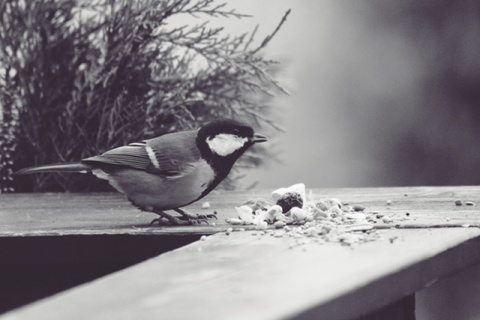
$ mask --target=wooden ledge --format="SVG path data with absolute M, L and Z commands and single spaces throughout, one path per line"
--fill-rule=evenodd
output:
M 422 230 L 394 231 L 401 239 L 391 244 L 388 240 L 369 243 L 353 248 L 331 245 L 308 244 L 300 248 L 289 249 L 289 239 L 281 239 L 268 236 L 252 236 L 250 232 L 214 235 L 203 241 L 199 241 L 98 280 L 78 287 L 6 314 L 1 319 L 159 319 L 309 319 L 313 318 L 336 319 L 349 319 L 374 310 L 400 299 L 453 273 L 480 261 L 480 231 L 475 229 L 449 229 L 445 230 Z
M 309 319 L 314 318 L 337 319 L 351 319 L 397 301 L 456 272 L 480 262 L 480 228 L 435 229 L 395 229 L 379 230 L 381 237 L 375 241 L 350 247 L 334 243 L 320 244 L 312 241 L 292 247 L 295 239 L 288 237 L 275 237 L 250 231 L 226 233 L 221 232 L 115 273 L 5 314 L 0 319 L 159 319 Z M 76 234 L 92 235 L 97 234 L 128 233 L 145 235 L 214 233 L 226 229 L 222 218 L 235 215 L 234 207 L 254 196 L 268 196 L 268 192 L 227 193 L 217 192 L 207 199 L 219 213 L 220 219 L 216 226 L 199 226 L 176 228 L 152 228 L 145 225 L 149 218 L 141 217 L 118 197 L 111 195 L 44 195 L 30 198 L 37 206 L 27 205 L 27 195 L 2 195 L 1 217 L 9 217 L 7 226 L 1 225 L 0 234 L 4 238 L 38 236 L 38 225 L 45 235 Z M 478 223 L 480 218 L 479 206 L 455 206 L 456 199 L 477 201 L 480 187 L 412 188 L 381 188 L 313 190 L 320 197 L 336 197 L 344 201 L 365 205 L 369 209 L 396 215 L 403 215 L 407 212 L 417 223 L 435 223 L 447 221 Z M 75 210 L 65 212 L 66 201 L 73 199 L 77 205 Z M 189 211 L 199 210 L 201 204 L 195 204 Z M 9 201 L 6 210 L 2 203 L 7 197 Z M 52 199 L 62 199 L 49 206 Z M 388 199 L 393 203 L 389 207 L 385 206 Z M 113 213 L 104 208 L 115 208 Z

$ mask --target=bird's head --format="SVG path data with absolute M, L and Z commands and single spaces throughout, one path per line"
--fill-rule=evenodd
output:
M 268 138 L 260 134 L 254 133 L 254 130 L 249 126 L 237 121 L 230 119 L 218 119 L 207 124 L 200 128 L 197 135 L 197 144 L 204 158 L 214 160 L 227 161 L 234 162 L 250 147 L 256 143 L 268 141 Z

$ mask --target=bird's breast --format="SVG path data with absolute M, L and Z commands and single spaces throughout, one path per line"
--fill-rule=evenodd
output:
M 150 206 L 162 210 L 172 209 L 184 206 L 193 202 L 200 198 L 215 178 L 215 172 L 207 162 L 202 159 L 187 166 L 183 172 L 176 176 L 166 177 L 138 170 L 125 168 L 116 170 L 109 174 L 110 183 L 118 190 L 122 192 L 133 202 L 139 206 L 145 207 Z

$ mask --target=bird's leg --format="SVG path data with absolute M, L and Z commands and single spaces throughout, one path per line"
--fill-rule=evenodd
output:
M 196 220 L 208 223 L 207 219 L 213 218 L 218 219 L 215 212 L 215 214 L 198 214 L 196 215 L 192 214 L 185 210 L 183 209 L 177 208 L 172 210 L 176 211 L 182 215 L 181 219 Z

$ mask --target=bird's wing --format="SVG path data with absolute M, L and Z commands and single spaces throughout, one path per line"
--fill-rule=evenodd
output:
M 191 146 L 191 142 L 196 140 L 193 135 L 184 133 L 183 135 L 174 134 L 170 134 L 120 147 L 110 150 L 100 155 L 87 158 L 82 160 L 82 163 L 97 165 L 104 168 L 120 166 L 127 167 L 165 176 L 178 176 L 192 168 L 192 163 L 198 160 L 196 152 L 188 151 Z
M 172 175 L 181 175 L 188 174 L 194 167 L 196 162 L 198 162 L 201 158 L 196 142 L 197 130 L 192 130 L 190 131 L 185 131 L 172 133 L 145 141 L 146 145 L 146 150 L 153 164 L 153 170 L 167 170 Z

